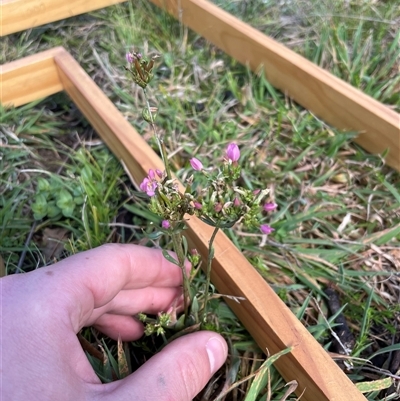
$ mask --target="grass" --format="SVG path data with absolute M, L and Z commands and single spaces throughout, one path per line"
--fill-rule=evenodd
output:
M 133 86 L 123 70 L 125 52 L 133 48 L 148 55 L 158 53 L 162 56 L 149 95 L 151 103 L 159 107 L 158 125 L 165 134 L 172 165 L 181 179 L 189 174 L 188 159 L 194 155 L 210 165 L 221 156 L 226 144 L 233 140 L 240 144 L 244 162 L 242 181 L 251 188 L 270 187 L 272 200 L 280 206 L 272 217 L 276 233 L 266 241 L 257 233 L 243 232 L 240 224 L 227 232 L 229 236 L 322 345 L 329 347 L 334 320 L 327 311 L 325 289 L 331 285 L 339 294 L 343 313 L 354 336 L 353 356 L 367 359 L 386 347 L 391 347 L 367 370 L 355 362 L 349 376 L 357 383 L 387 377 L 380 369 L 390 367 L 391 355 L 400 348 L 396 327 L 399 310 L 400 174 L 384 165 L 381 157 L 368 154 L 350 141 L 356 133 L 342 133 L 324 123 L 273 88 L 261 75 L 253 74 L 162 12 L 145 2 L 112 7 L 9 36 L 0 44 L 2 63 L 58 45 L 66 47 L 135 127 L 155 147 L 150 128 L 140 117 L 144 102 L 141 91 Z M 155 218 L 147 211 L 144 197 L 134 189 L 121 167 L 66 96 L 59 94 L 43 101 L 1 112 L 0 205 L 0 251 L 6 263 L 7 274 L 31 270 L 72 253 L 109 241 L 149 244 L 146 234 L 152 233 L 151 221 Z M 395 110 L 400 111 L 399 40 L 400 11 L 396 1 L 317 2 L 302 0 L 284 3 L 256 0 L 226 2 L 221 0 L 218 4 Z M 229 369 L 231 381 L 242 379 L 261 366 L 262 354 L 225 305 L 216 302 L 215 307 L 220 317 L 219 329 L 233 339 Z M 265 394 L 260 399 L 281 400 L 284 393 L 284 383 L 274 370 L 263 370 L 271 386 L 271 395 Z M 245 399 L 245 394 L 251 394 L 249 382 L 244 382 L 224 399 Z M 395 399 L 395 391 L 386 393 L 372 389 L 366 394 L 369 400 Z M 120 369 L 116 366 L 97 367 L 106 381 Z M 105 353 L 118 348 L 115 344 L 103 338 L 102 346 Z M 153 239 L 149 242 L 156 246 L 167 246 L 162 240 Z M 88 329 L 83 336 L 95 343 L 93 336 Z M 126 364 L 133 370 L 136 362 L 127 360 Z M 31 232 L 33 239 L 25 246 Z

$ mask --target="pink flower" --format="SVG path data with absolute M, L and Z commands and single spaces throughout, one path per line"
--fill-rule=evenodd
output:
M 263 210 L 269 212 L 267 211 L 272 211 L 276 209 L 277 208 L 277 204 L 273 203 L 265 203 L 263 207 Z
M 235 207 L 239 207 L 241 204 L 241 202 L 236 196 L 233 202 L 233 204 Z
M 157 188 L 157 181 L 155 178 L 155 174 L 154 170 L 150 169 L 148 175 L 142 182 L 139 187 L 141 190 L 147 193 L 147 195 L 151 197 L 155 195 L 155 191 Z
M 161 226 L 163 227 L 161 228 L 167 229 L 171 228 L 169 227 L 171 226 L 169 221 L 167 220 L 163 220 Z
M 142 182 L 139 187 L 141 190 L 147 193 L 147 195 L 151 197 L 155 195 L 155 191 L 157 187 L 157 182 L 149 179 L 147 176 Z
M 226 150 L 226 154 L 227 158 L 233 162 L 235 162 L 239 160 L 240 156 L 240 151 L 238 146 L 234 143 L 230 143 L 227 148 Z
M 267 235 L 273 232 L 274 231 L 276 231 L 273 228 L 266 224 L 264 224 L 260 226 L 260 229 L 262 233 Z
M 190 158 L 190 163 L 193 169 L 197 171 L 201 171 L 203 168 L 203 164 L 196 158 L 192 158 L 191 160 Z
M 128 53 L 130 52 L 126 53 L 126 59 L 128 63 L 132 64 L 134 61 L 134 55 L 133 57 L 132 53 Z
M 148 175 L 149 179 L 154 180 L 155 180 L 155 174 L 154 170 L 150 169 Z
M 221 211 L 223 209 L 223 205 L 220 203 L 218 203 L 214 205 L 214 209 L 216 213 L 217 211 L 217 213 Z
M 164 176 L 163 172 L 161 170 L 157 169 L 156 168 L 156 173 L 159 178 L 162 179 Z
M 200 202 L 196 202 L 196 201 L 192 204 L 194 204 L 194 208 L 198 210 L 202 209 L 202 204 Z

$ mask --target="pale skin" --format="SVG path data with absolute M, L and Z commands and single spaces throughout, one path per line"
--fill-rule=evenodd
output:
M 227 344 L 221 336 L 213 332 L 203 331 L 187 335 L 174 341 L 153 357 L 138 370 L 124 379 L 106 384 L 101 384 L 82 349 L 76 335 L 83 326 L 94 326 L 112 338 L 128 341 L 140 338 L 143 333 L 143 325 L 132 316 L 140 312 L 152 314 L 167 310 L 182 294 L 181 281 L 181 271 L 162 256 L 161 251 L 133 245 L 108 244 L 90 251 L 80 253 L 53 265 L 28 273 L 9 276 L 1 279 L 1 309 L 2 315 L 1 350 L 1 398 L 10 401 L 76 400 L 127 401 L 188 401 L 195 397 L 224 362 L 227 355 Z

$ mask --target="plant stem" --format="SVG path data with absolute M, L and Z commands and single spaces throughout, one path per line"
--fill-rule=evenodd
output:
M 146 89 L 143 89 L 144 97 L 145 95 L 146 106 L 151 120 L 150 125 L 152 126 L 153 132 L 157 142 L 165 168 L 167 177 L 168 180 L 172 179 L 171 178 L 171 173 L 167 154 L 164 142 L 158 134 L 151 110 L 150 104 L 148 99 Z
M 202 319 L 204 323 L 205 322 L 207 314 L 206 315 L 207 310 L 207 306 L 209 293 L 210 283 L 211 268 L 212 262 L 214 256 L 213 245 L 214 240 L 218 232 L 219 228 L 220 227 L 215 227 L 215 228 L 209 242 L 209 245 L 207 261 L 206 283 L 204 298 L 204 304 L 202 312 L 201 321 Z
M 185 267 L 185 258 L 184 251 L 182 247 L 182 243 L 181 234 L 180 233 L 176 234 L 172 234 L 171 236 L 173 244 L 174 249 L 177 255 L 179 263 L 179 267 L 180 267 L 182 271 L 183 283 L 184 307 L 185 320 L 189 319 L 188 318 L 188 310 L 190 299 L 190 283 Z

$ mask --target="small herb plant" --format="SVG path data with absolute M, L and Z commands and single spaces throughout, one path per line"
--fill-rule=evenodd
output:
M 180 330 L 191 327 L 190 331 L 210 327 L 208 323 L 208 303 L 213 291 L 210 281 L 211 268 L 214 255 L 213 243 L 219 230 L 233 227 L 236 223 L 241 222 L 249 229 L 259 228 L 266 236 L 275 230 L 267 224 L 259 225 L 259 216 L 262 210 L 269 212 L 275 210 L 277 205 L 273 203 L 264 203 L 269 189 L 250 190 L 239 185 L 238 181 L 241 175 L 239 146 L 235 143 L 229 143 L 225 151 L 225 156 L 218 165 L 205 167 L 201 161 L 194 157 L 189 160 L 194 173 L 186 179 L 186 191 L 180 194 L 176 179 L 172 176 L 165 145 L 163 139 L 158 133 L 155 123 L 157 109 L 150 106 L 146 92 L 147 85 L 151 82 L 156 58 L 147 61 L 140 53 L 130 52 L 125 55 L 129 67 L 126 67 L 134 82 L 142 88 L 146 99 L 146 106 L 141 116 L 151 125 L 165 167 L 164 171 L 150 169 L 147 176 L 140 185 L 140 189 L 150 197 L 149 210 L 161 217 L 162 221 L 158 231 L 172 239 L 174 255 L 165 250 L 163 252 L 165 258 L 176 265 L 181 269 L 183 278 L 183 314 L 178 318 L 176 314 L 177 304 L 165 313 L 160 313 L 155 320 L 141 313 L 138 318 L 146 324 L 145 334 L 149 335 L 155 333 L 164 336 L 166 327 Z M 196 293 L 191 284 L 200 264 L 200 256 L 196 249 L 189 249 L 184 233 L 186 226 L 185 222 L 188 217 L 194 215 L 215 229 L 209 241 L 205 286 Z M 187 262 L 191 265 L 188 271 Z M 207 184 L 202 186 L 199 182 Z M 200 174 L 202 179 L 198 180 Z

